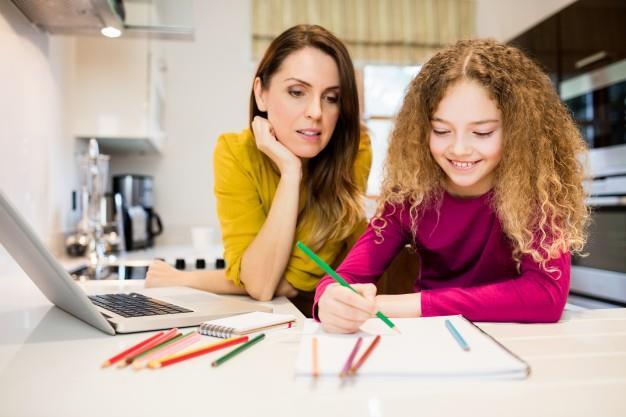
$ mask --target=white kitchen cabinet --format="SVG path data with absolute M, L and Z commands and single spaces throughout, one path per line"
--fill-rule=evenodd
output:
M 97 138 L 104 153 L 152 153 L 160 151 L 166 136 L 164 127 L 165 79 L 166 64 L 157 42 L 151 39 L 129 38 L 110 39 L 101 37 L 80 37 L 75 39 L 75 49 L 71 99 L 72 103 L 71 123 L 74 137 L 87 139 L 93 137 Z

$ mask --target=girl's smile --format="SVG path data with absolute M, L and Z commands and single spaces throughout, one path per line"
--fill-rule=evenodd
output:
M 492 188 L 494 183 L 494 171 L 501 158 L 502 148 L 501 113 L 485 88 L 475 81 L 462 80 L 450 86 L 431 118 L 431 131 L 429 139 L 429 145 L 432 156 L 447 176 L 446 183 L 446 191 L 459 196 L 470 197 L 484 194 Z

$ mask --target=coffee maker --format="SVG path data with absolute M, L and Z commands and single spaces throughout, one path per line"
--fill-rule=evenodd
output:
M 162 223 L 160 218 L 154 210 L 154 204 L 153 187 L 154 181 L 151 176 L 131 174 L 113 176 L 113 191 L 116 196 L 119 195 L 121 214 L 122 212 L 121 220 L 126 250 L 133 250 L 146 248 L 154 246 L 154 238 L 163 232 L 163 228 Z

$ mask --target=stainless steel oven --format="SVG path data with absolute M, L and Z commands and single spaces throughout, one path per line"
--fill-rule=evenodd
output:
M 598 70 L 564 81 L 560 86 L 561 98 L 570 109 L 590 147 L 589 164 L 591 179 L 588 202 L 592 210 L 592 219 L 586 257 L 574 257 L 572 261 L 571 292 L 574 296 L 609 304 L 626 306 L 626 59 Z

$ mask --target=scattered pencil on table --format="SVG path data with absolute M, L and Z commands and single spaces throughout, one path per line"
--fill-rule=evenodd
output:
M 233 357 L 239 354 L 265 338 L 265 334 L 261 333 L 244 344 L 238 347 L 227 354 L 223 356 L 212 362 L 212 366 L 215 367 L 219 366 Z
M 171 330 L 166 333 L 158 339 L 158 343 L 146 349 L 142 349 L 141 351 L 136 353 L 132 355 L 127 356 L 123 361 L 128 365 L 132 364 L 140 358 L 144 357 L 172 343 L 182 337 L 181 333 L 175 329 L 172 329 L 177 331 L 172 332 Z
M 228 347 L 248 341 L 249 337 L 247 336 L 240 336 L 223 340 L 207 345 L 201 347 L 188 352 L 184 352 L 164 358 L 160 360 L 150 362 L 148 365 L 149 368 L 154 369 L 161 368 L 186 360 Z
M 162 348 L 157 350 L 136 363 L 132 366 L 137 370 L 146 366 L 153 361 L 159 361 L 179 353 L 188 347 L 199 341 L 203 337 L 198 332 L 193 331 L 186 334 L 171 344 Z
M 157 346 L 170 339 L 174 337 L 179 333 L 177 328 L 173 328 L 164 333 L 157 338 L 154 339 L 137 349 L 128 354 L 118 365 L 118 368 L 122 368 L 128 366 L 132 361 L 134 357 L 152 348 Z M 125 359 L 129 359 L 128 361 Z
M 114 356 L 105 361 L 101 366 L 104 368 L 109 366 L 123 359 L 127 356 L 140 349 L 144 346 L 156 339 L 157 339 L 165 333 L 161 331 L 146 339 L 136 344 Z
M 348 375 L 349 372 L 352 367 L 352 364 L 357 353 L 363 340 L 362 337 L 359 337 L 356 342 L 343 367 L 340 373 L 340 377 L 344 377 Z
M 446 319 L 445 321 L 445 325 L 446 327 L 452 335 L 453 337 L 459 345 L 464 351 L 468 351 L 470 350 L 470 346 L 468 344 L 453 324 L 450 320 Z
M 360 294 L 342 277 L 338 274 L 324 261 L 320 258 L 309 248 L 305 244 L 300 241 L 297 241 L 296 246 L 300 249 L 328 274 L 338 283 L 343 286 L 349 289 L 358 294 Z M 397 333 L 401 333 L 394 323 L 385 315 L 381 312 L 377 310 L 376 316 L 382 320 L 389 328 L 397 332 Z
M 319 369 L 318 348 L 318 340 L 315 336 L 313 337 L 312 338 L 312 363 L 313 377 L 315 378 L 319 377 Z
M 355 375 L 360 367 L 363 365 L 379 342 L 382 336 L 377 335 L 372 342 L 368 347 L 360 358 L 348 371 L 349 375 Z
M 139 362 L 143 363 L 146 358 L 153 353 L 161 349 L 174 343 L 187 335 L 180 333 L 172 338 L 144 352 L 139 354 L 133 358 L 132 362 L 131 362 L 134 368 L 137 368 Z

